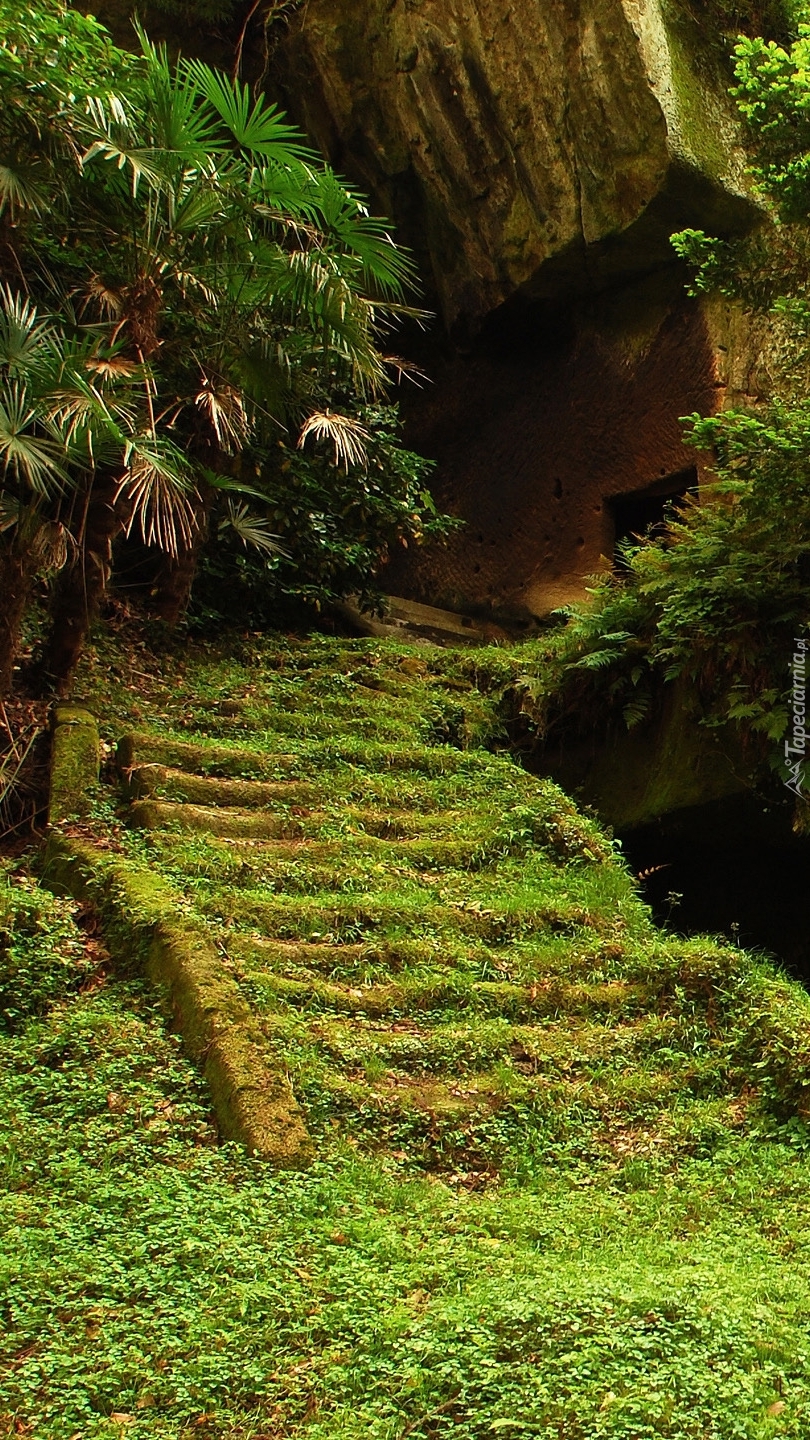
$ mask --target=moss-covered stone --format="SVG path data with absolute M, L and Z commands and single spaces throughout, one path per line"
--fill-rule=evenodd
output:
M 141 766 L 150 765 L 180 770 L 197 775 L 222 777 L 270 779 L 293 768 L 296 764 L 294 757 L 278 754 L 267 754 L 237 747 L 175 740 L 167 737 L 133 732 L 122 737 L 117 746 L 117 761 L 119 768 L 125 776 Z
M 559 782 L 597 808 L 602 820 L 619 830 L 631 830 L 677 811 L 746 792 L 748 772 L 738 738 L 728 726 L 724 731 L 701 726 L 699 713 L 682 684 L 670 686 L 662 712 L 652 721 L 629 730 L 622 724 L 596 750 L 590 742 L 577 747 L 574 743 L 550 760 L 549 768 Z
M 120 963 L 141 967 L 164 990 L 189 1053 L 202 1064 L 211 1088 L 222 1134 L 245 1144 L 252 1151 L 278 1166 L 301 1166 L 312 1156 L 308 1133 L 283 1070 L 274 1060 L 248 1006 L 203 928 L 188 915 L 183 900 L 163 878 L 88 842 L 52 834 L 44 856 L 43 879 L 57 893 L 68 894 L 94 906 L 100 914 L 109 950 Z
M 280 802 L 286 804 L 306 804 L 314 800 L 317 793 L 312 785 L 293 781 L 271 782 L 216 778 L 190 774 L 186 771 L 153 763 L 138 766 L 130 772 L 128 788 L 134 800 L 155 798 L 201 806 L 259 808 Z
M 55 825 L 71 819 L 84 819 L 90 813 L 99 779 L 100 747 L 98 727 L 95 718 L 86 709 L 72 705 L 60 704 L 54 709 L 51 757 L 51 770 L 48 813 L 49 823 Z
M 133 802 L 130 813 L 134 824 L 143 829 L 158 829 L 171 828 L 229 838 L 258 839 L 281 838 L 295 832 L 296 826 L 285 817 L 254 811 L 240 811 L 233 808 L 219 809 L 215 807 L 150 800 Z

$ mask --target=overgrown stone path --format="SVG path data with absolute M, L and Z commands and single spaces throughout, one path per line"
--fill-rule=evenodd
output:
M 245 637 L 151 654 L 130 634 L 88 652 L 79 703 L 57 709 L 51 831 L 41 876 L 84 902 L 63 904 L 16 870 L 0 892 L 4 1030 L 0 1034 L 0 1287 L 4 1291 L 0 1432 L 45 1440 L 281 1440 L 490 1440 L 501 1432 L 553 1440 L 805 1440 L 810 1431 L 810 1127 L 810 1000 L 770 964 L 709 938 L 684 941 L 656 930 L 611 840 L 552 785 L 532 777 L 501 752 L 500 699 L 525 663 L 526 649 L 457 652 L 392 643 Z M 105 765 L 96 785 L 100 727 Z
M 265 1055 L 268 1076 L 284 1077 L 303 1122 L 286 1148 L 249 1125 L 229 1125 L 272 1158 L 300 1164 L 336 1130 L 356 1146 L 476 1186 L 505 1166 L 514 1172 L 530 1156 L 578 1155 L 628 1160 L 699 1149 L 761 1102 L 788 1112 L 804 1105 L 806 1037 L 786 1060 L 777 1037 L 787 1003 L 785 985 L 728 945 L 666 937 L 654 928 L 616 848 L 557 788 L 474 743 L 498 726 L 474 659 L 387 643 L 317 642 L 284 645 L 236 688 L 201 700 L 181 691 L 155 722 L 119 737 L 116 768 L 125 786 L 130 871 L 150 871 L 177 896 L 187 930 L 209 954 L 203 1010 L 229 1009 L 231 1034 L 246 1026 Z M 265 1082 L 239 1060 L 228 1091 L 259 1094 Z M 183 1025 L 198 1024 L 182 995 L 202 982 L 190 972 L 172 981 Z M 806 1016 L 792 1016 L 805 1038 Z

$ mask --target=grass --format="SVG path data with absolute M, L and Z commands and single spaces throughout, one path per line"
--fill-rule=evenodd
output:
M 197 771 L 306 786 L 270 803 L 290 832 L 273 840 L 216 837 L 177 826 L 134 832 L 112 788 L 99 800 L 93 833 L 181 889 L 189 912 L 198 914 L 288 1072 L 318 1147 L 308 1171 L 278 1174 L 216 1137 L 205 1087 L 139 976 L 114 972 L 83 914 L 35 887 L 18 864 L 0 885 L 0 949 L 4 964 L 0 1074 L 3 1367 L 0 1376 L 0 1433 L 43 1439 L 354 1440 L 491 1440 L 501 1434 L 553 1440 L 804 1440 L 810 1430 L 810 1164 L 804 1115 L 810 1068 L 810 1003 L 766 963 L 710 939 L 685 941 L 657 932 L 610 840 L 555 789 L 476 746 L 498 731 L 497 699 L 487 677 L 510 657 L 411 650 L 385 642 L 250 640 L 236 657 L 200 649 L 154 661 L 122 645 L 91 655 L 82 684 L 110 744 L 137 727 L 142 754 L 193 744 Z M 162 783 L 182 802 L 182 778 L 163 775 Z

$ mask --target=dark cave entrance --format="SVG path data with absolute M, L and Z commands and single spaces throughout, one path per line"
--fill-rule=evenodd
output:
M 713 933 L 747 949 L 767 951 L 795 977 L 810 987 L 810 837 L 797 837 L 791 830 L 791 806 L 778 799 L 768 808 L 751 796 L 741 796 L 679 812 L 621 835 L 623 852 L 659 925 L 682 935 Z
M 673 474 L 669 474 L 642 488 L 609 497 L 605 502 L 612 521 L 614 551 L 622 542 L 635 541 L 649 533 L 658 537 L 666 534 L 668 506 L 684 501 L 689 493 L 696 494 L 698 486 L 697 468 L 693 466 Z

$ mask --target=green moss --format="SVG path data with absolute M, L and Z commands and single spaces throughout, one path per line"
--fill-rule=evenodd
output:
M 51 770 L 49 800 L 49 820 L 51 824 L 59 824 L 67 820 L 86 818 L 92 808 L 98 782 L 100 757 L 98 725 L 89 711 L 74 706 L 60 705 L 55 709 L 51 753 Z
M 190 1054 L 203 1062 L 223 1134 L 243 1142 L 251 1151 L 277 1165 L 300 1165 L 312 1158 L 309 1137 L 287 1081 L 261 1037 L 235 983 L 223 968 L 217 952 L 182 900 L 163 879 L 91 844 L 53 834 L 48 842 L 43 871 L 47 884 L 94 905 L 102 918 L 106 938 L 114 955 L 127 967 L 141 967 L 164 991 Z
M 153 798 L 190 803 L 194 805 L 229 807 L 262 807 L 274 804 L 299 804 L 311 801 L 315 793 L 312 787 L 296 781 L 267 782 L 219 779 L 197 775 L 155 764 L 141 766 L 129 772 L 129 789 L 135 799 Z
M 265 839 L 289 834 L 292 827 L 286 817 L 227 808 L 221 809 L 193 804 L 184 804 L 150 800 L 133 802 L 131 816 L 134 825 L 147 829 L 170 828 L 234 838 Z
M 6 1192 L 0 1204 L 12 1363 L 0 1373 L 0 1411 L 29 1426 L 34 1440 L 102 1439 L 122 1413 L 132 1440 L 308 1433 L 316 1440 L 428 1435 L 480 1440 L 521 1427 L 537 1437 L 803 1440 L 810 1429 L 808 1151 L 809 1000 L 805 993 L 756 957 L 708 938 L 685 940 L 656 930 L 609 838 L 556 789 L 495 756 L 423 736 L 434 685 L 476 663 L 483 686 L 508 683 L 514 656 L 420 656 L 421 682 L 390 695 L 351 679 L 371 659 L 393 687 L 402 657 L 398 647 L 266 639 L 234 658 L 186 651 L 132 717 L 125 695 L 105 717 L 110 740 L 137 723 L 161 745 L 168 734 L 210 756 L 223 698 L 249 704 L 251 728 L 228 751 L 263 757 L 289 753 L 311 796 L 287 808 L 302 831 L 294 844 L 175 831 L 123 832 L 97 818 L 99 845 L 54 837 L 49 875 L 95 901 L 116 960 L 106 981 L 58 1003 L 0 1046 L 0 1112 Z M 288 1100 L 291 1086 L 317 1150 L 310 1169 L 279 1175 L 232 1145 L 216 1146 L 198 1073 L 204 1067 L 223 1131 L 282 1162 L 305 1148 Z M 122 961 L 150 971 L 181 1022 L 197 1064 L 186 1062 Z M 381 734 L 399 715 L 392 767 Z M 282 699 L 296 724 L 277 728 Z

